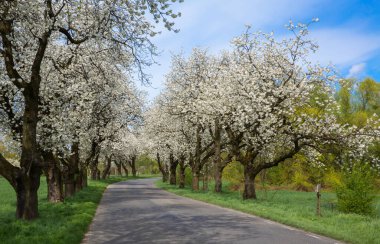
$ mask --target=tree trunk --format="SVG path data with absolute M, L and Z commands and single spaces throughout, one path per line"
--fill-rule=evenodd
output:
M 97 169 L 96 174 L 96 180 L 100 180 L 101 178 L 101 174 L 99 169 Z
M 47 186 L 47 198 L 49 202 L 57 203 L 58 202 L 63 202 L 64 198 L 63 187 L 63 182 L 62 175 L 60 167 L 59 169 L 58 161 L 54 156 L 52 152 L 42 152 L 42 155 L 44 159 L 45 163 L 44 171 L 45 171 Z
M 70 178 L 72 179 L 66 179 L 65 186 L 65 198 L 73 196 L 75 193 L 75 189 L 76 189 L 75 185 L 74 181 L 75 182 L 74 178 Z
M 169 184 L 172 185 L 176 185 L 176 169 L 173 169 L 173 167 L 170 167 L 170 175 Z
M 167 168 L 161 161 L 161 159 L 159 153 L 156 154 L 158 166 L 160 171 L 162 175 L 162 180 L 163 182 L 167 182 L 168 180 L 168 173 L 169 175 Z
M 108 165 L 103 171 L 101 174 L 101 179 L 105 180 L 106 179 L 109 177 L 110 173 L 110 166 L 108 169 Z
M 96 180 L 100 179 L 98 177 L 99 170 L 98 169 L 99 158 L 99 154 L 97 154 L 92 162 L 90 166 L 91 176 L 91 180 Z
M 202 140 L 201 135 L 201 127 L 199 124 L 196 131 L 196 140 L 195 157 L 193 161 L 192 159 L 192 165 L 191 163 L 193 177 L 192 182 L 192 190 L 197 191 L 199 191 L 199 185 L 201 166 L 201 144 Z
M 51 166 L 46 169 L 46 177 L 48 192 L 47 197 L 49 202 L 53 202 L 55 203 L 59 202 L 63 202 L 64 198 L 63 193 L 63 188 L 62 177 L 61 172 L 59 168 L 55 166 Z
M 165 182 L 168 182 L 169 178 L 169 168 L 168 164 L 164 164 L 165 179 L 164 183 Z
M 36 129 L 37 131 L 38 111 L 39 83 L 40 77 L 32 77 L 32 80 L 23 92 L 25 100 L 25 107 L 23 117 L 22 140 L 20 165 L 21 167 L 21 175 L 15 180 L 17 181 L 15 189 L 16 189 L 17 201 L 16 217 L 22 219 L 29 220 L 37 218 L 39 214 L 38 211 L 38 189 L 40 185 L 40 178 L 42 171 L 41 166 L 39 165 L 40 157 L 37 148 Z
M 70 197 L 74 195 L 76 191 L 76 189 L 81 188 L 75 185 L 77 185 L 78 176 L 80 175 L 79 162 L 79 144 L 77 143 L 73 143 L 71 150 L 71 155 L 69 159 L 68 158 L 67 170 L 65 178 L 65 197 Z
M 215 186 L 214 191 L 218 193 L 222 192 L 222 176 L 223 168 L 221 167 L 216 167 L 214 173 Z
M 83 189 L 83 174 L 81 169 L 80 168 L 76 178 L 75 189 L 76 192 L 78 192 Z
M 180 168 L 179 183 L 179 188 L 184 188 L 185 186 L 185 170 L 186 168 L 184 160 L 182 160 L 179 162 Z
M 92 180 L 96 180 L 97 176 L 97 168 L 91 167 L 90 171 L 91 179 Z
M 84 188 L 85 187 L 87 187 L 88 169 L 91 171 L 89 173 L 92 180 L 96 179 L 96 170 L 98 163 L 99 154 L 100 150 L 100 147 L 97 141 L 96 140 L 92 140 L 91 145 L 91 149 L 90 154 L 86 159 L 83 165 L 85 175 L 83 175 Z
M 93 169 L 91 169 L 91 180 L 96 180 L 97 178 L 97 168 Z
M 76 188 L 75 185 L 75 180 L 76 182 L 75 176 L 75 172 L 73 168 L 68 165 L 67 164 L 67 168 L 65 171 L 64 182 L 65 194 L 65 198 L 73 196 L 75 193 Z
M 178 160 L 175 160 L 173 155 L 171 152 L 170 157 L 170 178 L 169 183 L 172 185 L 176 185 L 176 171 L 178 163 L 179 163 Z
M 122 167 L 121 163 L 117 164 L 116 163 L 117 169 L 118 176 L 122 176 Z
M 17 175 L 12 177 L 12 184 L 16 192 L 17 198 L 17 202 L 16 217 L 28 220 L 30 220 L 38 217 L 38 197 L 37 192 L 40 185 L 40 178 L 42 170 L 37 142 L 37 127 L 39 111 L 39 94 L 41 78 L 40 72 L 48 41 L 52 32 L 51 30 L 48 30 L 38 37 L 38 47 L 35 54 L 31 60 L 30 81 L 24 83 L 21 90 L 24 98 L 24 106 L 22 119 L 20 171 L 17 171 Z M 2 27 L 0 31 L 2 46 L 2 55 L 4 58 L 4 62 L 8 76 L 17 87 L 21 89 L 20 80 L 21 77 L 18 72 L 14 67 L 13 44 L 11 38 L 15 30 L 12 21 L 4 21 L 2 18 L 1 23 Z M 9 167 L 2 164 L 0 171 L 4 167 Z
M 82 188 L 82 181 L 83 181 L 81 169 L 82 166 L 80 162 L 79 147 L 79 142 L 75 142 L 72 146 L 72 155 L 70 158 L 70 166 L 74 175 L 74 183 L 75 189 L 74 187 L 74 192 L 77 192 L 81 190 Z
M 75 174 L 70 167 L 67 167 L 64 174 L 64 190 L 65 198 L 73 196 L 75 193 Z
M 252 165 L 253 164 L 248 164 L 244 165 L 244 187 L 243 198 L 244 200 L 249 199 L 257 199 L 255 187 L 255 177 L 257 176 L 258 172 L 256 172 Z
M 137 175 L 137 171 L 135 167 L 132 167 L 132 173 L 133 177 L 136 177 Z
M 104 170 L 102 174 L 102 179 L 106 179 L 110 172 L 111 166 L 112 157 L 107 157 L 106 160 L 106 165 Z
M 82 166 L 83 168 L 81 169 L 82 179 L 82 189 L 87 187 L 88 185 L 88 177 L 87 173 L 88 175 L 87 167 L 83 166 Z
M 199 182 L 200 174 L 196 172 L 193 172 L 192 185 L 192 190 L 197 191 L 199 191 Z
M 219 121 L 218 119 L 215 119 L 215 128 L 214 147 L 215 150 L 214 155 L 214 179 L 215 183 L 214 192 L 218 193 L 222 192 L 222 174 L 223 170 L 221 154 L 221 130 L 220 126 Z
M 124 170 L 126 176 L 127 178 L 129 174 L 127 166 L 126 167 L 125 163 L 122 162 L 120 163 Z
M 41 169 L 40 167 L 34 167 L 32 166 L 30 170 L 30 174 L 19 177 L 15 180 L 17 181 L 15 191 L 16 189 L 17 202 L 16 217 L 20 219 L 31 220 L 36 218 L 39 216 L 38 209 L 38 189 L 40 185 L 40 181 Z
M 136 177 L 137 172 L 136 167 L 136 156 L 132 156 L 130 160 L 129 159 L 129 164 L 131 168 L 133 177 Z

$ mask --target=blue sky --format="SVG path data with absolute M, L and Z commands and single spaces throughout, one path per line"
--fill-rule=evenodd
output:
M 341 77 L 353 77 L 358 79 L 370 76 L 380 81 L 380 0 L 244 0 L 186 0 L 181 4 L 176 4 L 175 10 L 182 12 L 182 17 L 176 19 L 176 28 L 180 29 L 179 33 L 165 31 L 160 35 L 154 38 L 153 42 L 161 52 L 160 56 L 156 57 L 156 61 L 161 65 L 154 65 L 146 70 L 152 75 L 151 87 L 141 87 L 148 92 L 149 101 L 158 95 L 165 79 L 165 74 L 169 71 L 171 54 L 182 52 L 188 55 L 193 47 L 207 48 L 212 52 L 229 48 L 231 39 L 244 31 L 246 24 L 250 24 L 254 30 L 259 30 L 267 32 L 274 31 L 277 36 L 282 36 L 287 33 L 284 26 L 291 19 L 295 22 L 307 23 L 316 16 L 321 20 L 310 27 L 311 38 L 319 44 L 319 49 L 312 59 L 323 64 L 334 64 Z

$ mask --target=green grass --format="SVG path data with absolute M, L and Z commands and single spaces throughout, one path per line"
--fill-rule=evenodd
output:
M 213 193 L 211 190 L 207 192 L 201 191 L 195 192 L 188 188 L 182 189 L 157 181 L 156 185 L 161 188 L 168 191 L 179 195 L 225 207 L 256 215 L 302 229 L 352 243 L 369 244 L 380 243 L 380 197 L 377 198 L 376 213 L 374 216 L 364 216 L 353 214 L 345 214 L 331 208 L 329 202 L 337 201 L 334 193 L 322 193 L 322 217 L 316 217 L 316 197 L 314 192 L 302 192 L 279 190 L 281 191 L 258 191 L 258 200 L 249 200 L 243 201 L 239 192 L 232 192 L 225 189 L 223 193 L 219 194 Z M 212 184 L 209 188 L 212 189 Z
M 66 199 L 64 203 L 53 204 L 48 202 L 46 196 L 47 194 L 46 181 L 41 177 L 41 185 L 39 189 L 39 209 L 40 217 L 32 221 L 15 220 L 16 199 L 14 191 L 6 180 L 0 177 L 0 243 L 4 244 L 9 243 L 69 243 L 71 244 L 80 243 L 91 222 L 103 192 L 109 184 L 128 179 L 124 177 L 111 177 L 110 179 L 98 181 L 89 181 L 89 186 L 85 189 L 79 192 L 70 198 Z

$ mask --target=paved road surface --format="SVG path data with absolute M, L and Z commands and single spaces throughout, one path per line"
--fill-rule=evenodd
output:
M 90 229 L 82 243 L 94 244 L 99 243 L 174 243 L 223 243 L 274 244 L 278 243 L 285 244 L 308 243 L 312 244 L 327 243 L 337 243 L 336 241 L 320 236 L 295 229 L 260 218 L 193 200 L 177 196 L 155 187 L 153 183 L 156 179 L 141 179 L 117 183 L 109 186 L 104 194 Z

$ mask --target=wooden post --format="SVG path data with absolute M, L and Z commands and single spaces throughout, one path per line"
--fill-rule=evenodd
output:
M 320 192 L 321 188 L 321 184 L 318 184 L 315 189 L 315 190 L 317 197 L 317 203 L 316 212 L 317 216 L 321 216 L 320 207 L 320 200 L 321 196 Z

